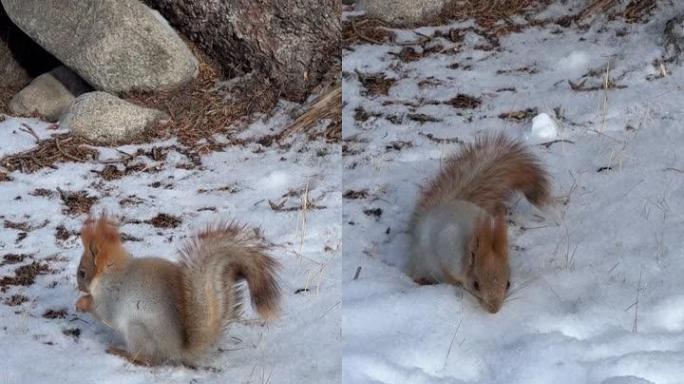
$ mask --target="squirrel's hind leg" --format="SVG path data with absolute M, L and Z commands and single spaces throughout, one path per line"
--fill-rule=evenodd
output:
M 131 363 L 135 365 L 144 366 L 150 366 L 154 365 L 152 361 L 142 356 L 132 354 L 126 350 L 118 347 L 113 346 L 109 346 L 106 350 L 107 353 L 124 358 Z
M 171 362 L 175 362 L 177 353 L 176 348 L 173 348 L 170 344 L 171 335 L 165 339 L 157 332 L 148 328 L 143 322 L 132 322 L 128 324 L 124 337 L 126 342 L 126 347 L 125 354 L 115 353 L 123 357 L 136 364 L 142 363 L 142 365 L 157 365 Z

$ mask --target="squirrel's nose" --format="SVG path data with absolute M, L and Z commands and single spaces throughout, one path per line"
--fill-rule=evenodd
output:
M 493 314 L 498 312 L 502 306 L 502 302 L 500 302 L 496 300 L 492 301 L 488 301 L 482 300 L 482 304 L 488 312 Z

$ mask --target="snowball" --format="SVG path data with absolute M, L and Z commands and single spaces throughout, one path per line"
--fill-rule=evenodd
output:
M 589 57 L 587 53 L 579 51 L 571 52 L 571 53 L 559 61 L 557 67 L 560 71 L 571 72 L 580 72 L 585 71 L 589 64 Z
M 541 113 L 533 118 L 531 130 L 530 134 L 531 138 L 545 139 L 549 139 L 556 138 L 558 134 L 559 127 L 555 120 L 545 113 Z

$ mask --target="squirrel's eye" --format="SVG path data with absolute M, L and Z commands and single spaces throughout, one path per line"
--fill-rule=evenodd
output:
M 481 290 L 480 289 L 479 283 L 476 281 L 474 281 L 473 284 L 473 288 L 477 291 Z
M 509 289 L 511 285 L 510 281 L 508 281 L 507 284 L 506 289 L 508 290 Z
M 78 274 L 80 278 L 85 278 L 85 271 L 83 270 L 79 270 Z

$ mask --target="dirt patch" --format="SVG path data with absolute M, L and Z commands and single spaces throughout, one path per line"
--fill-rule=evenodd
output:
M 342 47 L 348 49 L 353 45 L 362 43 L 383 44 L 394 40 L 395 34 L 391 31 L 385 28 L 385 23 L 377 19 L 369 18 L 363 16 L 351 18 L 342 22 Z
M 627 23 L 639 23 L 646 22 L 652 11 L 656 6 L 656 0 L 632 0 L 626 7 L 623 13 L 624 18 Z
M 350 199 L 363 199 L 367 198 L 369 194 L 367 189 L 359 190 L 357 191 L 349 189 L 351 190 L 344 191 L 343 198 Z
M 58 194 L 54 191 L 48 189 L 42 188 L 38 188 L 28 194 L 32 196 L 43 197 L 52 197 Z
M 28 301 L 29 301 L 28 297 L 19 294 L 15 294 L 4 300 L 3 304 L 10 306 L 18 306 Z
M 476 97 L 464 94 L 459 94 L 446 102 L 448 104 L 455 108 L 462 109 L 473 109 L 478 107 L 482 104 L 481 99 Z
M 218 191 L 221 192 L 227 192 L 233 194 L 241 191 L 241 189 L 238 185 L 238 184 L 233 183 L 235 184 L 230 184 L 222 187 L 211 189 L 207 189 L 201 188 L 196 191 L 201 194 L 206 193 Z
M 20 231 L 29 231 L 31 227 L 30 226 L 27 222 L 13 222 L 9 220 L 5 220 L 4 223 L 4 228 L 8 229 L 12 229 Z
M 137 242 L 142 241 L 142 238 L 136 237 L 132 235 L 125 233 L 121 233 L 121 235 L 120 236 L 122 241 L 130 241 Z
M 78 235 L 78 233 L 76 232 L 67 230 L 65 226 L 64 225 L 60 225 L 56 228 L 55 233 L 55 237 L 57 240 L 64 241 L 68 240 L 71 236 Z
M 47 264 L 35 261 L 30 264 L 21 266 L 15 269 L 15 276 L 5 276 L 0 279 L 0 291 L 4 292 L 9 286 L 28 286 L 34 283 L 36 276 L 46 274 L 51 271 Z
M 392 78 L 387 78 L 384 73 L 365 74 L 357 71 L 358 78 L 365 90 L 361 92 L 363 96 L 378 96 L 380 95 L 387 96 L 390 88 L 394 85 L 397 80 Z
M 497 70 L 496 73 L 497 75 L 508 74 L 535 74 L 539 72 L 540 71 L 536 68 L 528 66 L 527 66 L 517 68 L 511 69 L 503 70 Z
M 118 169 L 119 168 L 115 165 L 111 164 L 106 166 L 100 171 L 98 173 L 104 180 L 109 181 L 115 180 L 120 178 L 124 176 L 124 172 Z
M 441 144 L 452 144 L 450 143 L 464 144 L 463 140 L 457 137 L 449 138 L 440 138 L 436 137 L 431 133 L 418 132 L 420 133 L 418 134 L 424 137 L 433 142 Z
M 74 339 L 75 340 L 79 338 L 81 333 L 81 330 L 78 328 L 70 328 L 68 329 L 64 329 L 62 332 L 64 335 L 73 337 Z
M 300 188 L 298 189 L 291 189 L 281 197 L 280 201 L 275 202 L 268 200 L 269 205 L 272 210 L 278 212 L 304 211 L 309 210 L 325 209 L 327 206 L 319 205 L 317 199 L 312 197 L 306 188 Z M 299 202 L 295 204 L 290 204 L 291 199 Z
M 63 212 L 70 215 L 86 214 L 90 213 L 90 210 L 93 204 L 97 201 L 97 197 L 90 196 L 84 191 L 72 192 L 63 190 L 58 187 L 58 191 L 62 200 L 66 207 Z
M 49 224 L 49 221 L 47 220 L 40 224 L 35 226 L 30 225 L 28 222 L 15 222 L 8 220 L 4 220 L 4 228 L 17 230 L 24 232 L 30 232 L 36 229 L 43 228 Z
M 419 124 L 423 124 L 427 122 L 441 122 L 442 120 L 438 118 L 426 114 L 420 113 L 410 113 L 405 116 L 410 120 L 415 121 L 421 123 Z
M 534 108 L 528 108 L 523 110 L 507 112 L 502 113 L 498 115 L 499 118 L 504 120 L 511 121 L 519 123 L 531 120 L 535 116 L 539 113 L 536 107 Z
M 161 213 L 149 220 L 144 222 L 150 224 L 157 228 L 175 228 L 183 222 L 179 217 L 163 213 Z
M 384 211 L 380 208 L 374 208 L 372 209 L 367 209 L 363 210 L 363 213 L 368 216 L 372 216 L 378 218 L 382 216 L 383 212 Z
M 407 46 L 402 48 L 398 54 L 390 53 L 390 54 L 394 55 L 398 58 L 403 62 L 412 62 L 417 61 L 425 57 L 425 52 L 418 52 L 415 48 Z
M 61 309 L 57 310 L 49 309 L 47 311 L 43 313 L 42 317 L 44 318 L 51 319 L 62 319 L 66 317 L 67 313 L 67 309 Z
M 135 195 L 131 195 L 126 197 L 119 201 L 119 205 L 123 207 L 127 207 L 136 206 L 141 204 L 145 201 Z
M 362 106 L 358 106 L 354 111 L 354 115 L 353 116 L 355 121 L 360 122 L 364 122 L 371 118 L 372 117 L 380 117 L 383 115 L 380 113 L 372 112 L 372 113 L 365 110 Z
M 394 151 L 400 151 L 405 148 L 411 148 L 415 145 L 412 142 L 408 141 L 404 141 L 396 140 L 398 141 L 393 141 L 386 145 L 385 148 L 387 152 Z
M 0 264 L 0 266 L 10 264 L 16 264 L 24 261 L 24 259 L 28 257 L 30 258 L 31 256 L 27 254 L 6 254 L 3 256 L 3 260 Z

